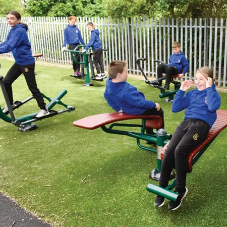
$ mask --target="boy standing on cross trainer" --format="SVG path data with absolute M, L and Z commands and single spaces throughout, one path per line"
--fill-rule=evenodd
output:
M 145 99 L 145 97 L 143 93 L 137 90 L 137 88 L 127 82 L 126 82 L 128 74 L 126 67 L 126 61 L 121 61 L 115 60 L 117 61 L 113 61 L 109 64 L 108 71 L 109 76 L 106 82 L 106 89 L 104 93 L 104 96 L 110 106 L 118 113 L 123 112 L 127 114 L 136 115 L 159 115 L 162 119 L 162 128 L 164 128 L 164 114 L 162 109 L 159 104 Z M 146 133 L 152 135 L 154 130 L 150 128 L 146 128 Z

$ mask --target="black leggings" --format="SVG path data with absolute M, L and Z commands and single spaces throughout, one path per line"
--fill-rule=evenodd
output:
M 94 64 L 96 68 L 97 74 L 104 73 L 104 69 L 103 58 L 103 52 L 102 48 L 94 50 L 93 49 L 94 59 Z
M 159 64 L 157 70 L 157 74 L 159 79 L 160 78 L 164 76 L 161 74 L 165 73 L 166 75 L 166 85 L 169 85 L 172 80 L 172 77 L 178 74 L 178 68 L 176 67 L 164 64 Z
M 205 141 L 209 130 L 209 125 L 205 121 L 197 119 L 187 119 L 180 124 L 174 133 L 171 140 L 168 145 L 165 152 L 163 161 L 162 163 L 160 180 L 159 181 L 159 185 L 164 188 L 168 186 L 169 177 L 173 168 L 175 168 L 177 176 L 176 177 L 176 191 L 180 193 L 185 192 L 186 180 L 186 175 L 188 171 L 188 157 L 189 153 L 199 145 Z
M 39 107 L 42 109 L 46 110 L 46 105 L 44 101 L 43 97 L 38 88 L 37 85 L 34 71 L 35 67 L 35 63 L 23 66 L 16 63 L 13 63 L 15 64 L 11 67 L 3 81 L 4 81 L 4 83 L 11 105 L 13 105 L 13 100 L 12 83 L 23 73 L 27 83 L 29 89 L 36 100 Z
M 164 113 L 161 107 L 159 111 L 155 108 L 151 108 L 153 109 L 149 109 L 145 111 L 142 115 L 156 115 L 161 117 L 162 119 L 162 124 L 161 128 L 164 128 Z M 151 128 L 146 128 L 146 133 L 152 135 L 153 133 L 153 129 Z

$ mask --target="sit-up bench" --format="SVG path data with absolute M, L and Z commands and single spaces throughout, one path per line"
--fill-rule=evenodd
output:
M 125 135 L 136 138 L 137 140 L 137 145 L 141 148 L 152 151 L 156 152 L 156 149 L 155 149 L 151 147 L 147 147 L 140 144 L 140 140 L 144 140 L 156 143 L 157 137 L 155 136 L 150 136 L 146 134 L 145 133 L 145 128 L 148 127 L 156 129 L 160 128 L 162 124 L 162 120 L 160 116 L 152 115 L 131 115 L 123 113 L 102 113 L 104 114 L 99 114 L 83 118 L 79 120 L 73 122 L 73 126 L 91 130 L 93 130 L 98 128 L 102 128 L 102 130 L 108 133 L 116 134 Z M 142 119 L 142 120 L 141 124 L 123 123 L 116 123 L 116 122 L 128 120 L 134 120 L 137 119 Z M 125 127 L 140 128 L 140 132 L 136 132 L 121 130 L 119 130 L 119 127 Z M 118 129 L 113 129 L 114 127 L 118 127 Z
M 218 110 L 217 113 L 217 118 L 215 122 L 209 132 L 206 140 L 200 145 L 191 152 L 188 157 L 188 172 L 192 172 L 192 167 L 205 151 L 218 135 L 221 131 L 227 127 L 227 111 L 225 110 Z M 171 200 L 176 201 L 179 195 L 176 193 L 169 190 L 173 189 L 175 186 L 175 179 L 173 182 L 164 189 L 151 183 L 147 185 L 147 189 L 148 191 L 158 195 L 162 196 Z M 161 154 L 161 159 L 163 159 L 164 155 L 164 153 L 168 145 L 168 142 L 163 148 Z

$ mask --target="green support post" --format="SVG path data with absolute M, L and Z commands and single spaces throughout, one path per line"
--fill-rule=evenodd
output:
M 93 86 L 92 82 L 91 84 L 90 82 L 89 67 L 88 57 L 86 53 L 84 55 L 83 53 L 84 62 L 85 76 L 85 83 L 82 85 L 87 86 Z
M 150 178 L 154 180 L 157 180 L 158 181 L 160 177 L 161 167 L 162 162 L 161 159 L 161 152 L 163 147 L 164 147 L 166 139 L 168 138 L 167 132 L 163 129 L 159 129 L 157 132 L 157 145 L 156 143 L 157 147 L 157 168 L 156 168 L 150 172 Z
M 168 91 L 162 90 L 160 94 L 159 95 L 160 98 L 164 98 L 166 97 L 168 98 L 164 101 L 168 102 L 172 102 L 174 98 L 175 95 L 179 89 L 181 85 L 181 83 L 176 81 L 174 83 L 174 90 Z

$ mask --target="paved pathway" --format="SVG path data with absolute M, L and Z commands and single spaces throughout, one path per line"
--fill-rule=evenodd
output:
M 20 207 L 19 205 L 8 197 L 0 193 L 0 227 L 50 227 L 52 226 L 46 223 L 36 217 Z

